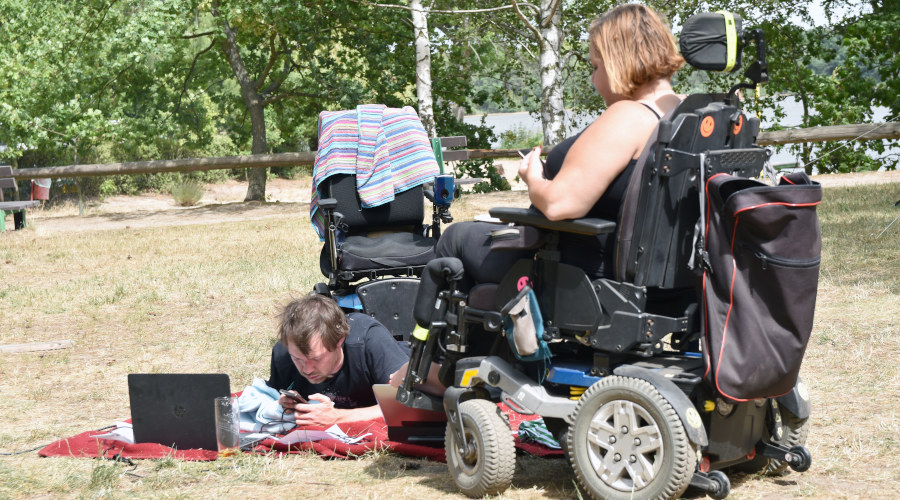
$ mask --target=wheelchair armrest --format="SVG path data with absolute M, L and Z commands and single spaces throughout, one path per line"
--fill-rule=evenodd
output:
M 503 221 L 536 227 L 547 230 L 588 235 L 596 235 L 615 232 L 616 222 L 595 218 L 570 219 L 559 221 L 550 221 L 545 216 L 535 209 L 527 208 L 496 207 L 489 210 L 490 215 Z
M 338 200 L 334 198 L 327 198 L 318 200 L 318 205 L 321 210 L 330 211 L 336 208 L 338 204 Z

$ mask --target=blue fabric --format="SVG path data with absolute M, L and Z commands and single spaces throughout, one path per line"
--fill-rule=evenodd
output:
M 284 412 L 282 406 L 277 402 L 280 396 L 279 391 L 268 386 L 264 380 L 258 378 L 254 378 L 252 385 L 245 388 L 238 400 L 241 413 L 241 421 L 240 428 L 242 432 L 284 433 L 296 426 L 293 415 Z

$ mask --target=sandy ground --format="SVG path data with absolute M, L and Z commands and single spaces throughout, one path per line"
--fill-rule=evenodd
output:
M 295 180 L 273 179 L 268 181 L 266 192 L 267 202 L 242 202 L 246 192 L 246 183 L 235 181 L 219 184 L 207 185 L 203 197 L 196 207 L 177 207 L 171 196 L 163 194 L 146 194 L 135 196 L 114 196 L 90 203 L 81 216 L 74 203 L 36 210 L 28 217 L 37 234 L 70 231 L 92 231 L 114 229 L 213 223 L 261 219 L 273 217 L 307 217 L 310 197 L 310 182 L 309 177 Z M 900 183 L 900 171 L 818 175 L 814 179 L 826 187 L 888 183 Z M 517 161 L 500 162 L 506 176 L 510 180 L 516 195 L 524 196 L 524 185 L 514 180 Z

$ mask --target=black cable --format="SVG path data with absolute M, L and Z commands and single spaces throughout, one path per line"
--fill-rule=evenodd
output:
M 27 453 L 41 449 L 47 446 L 48 445 L 41 445 L 34 448 L 26 450 L 14 452 L 6 453 L 8 452 L 0 452 L 0 456 L 10 456 L 22 454 Z

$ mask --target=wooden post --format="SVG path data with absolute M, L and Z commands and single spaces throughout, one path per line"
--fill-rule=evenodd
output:
M 830 126 L 762 132 L 758 135 L 758 144 L 763 146 L 772 145 L 779 145 L 792 143 L 819 142 L 845 140 L 872 140 L 895 139 L 900 137 L 900 122 L 890 122 L 878 124 L 861 124 Z

